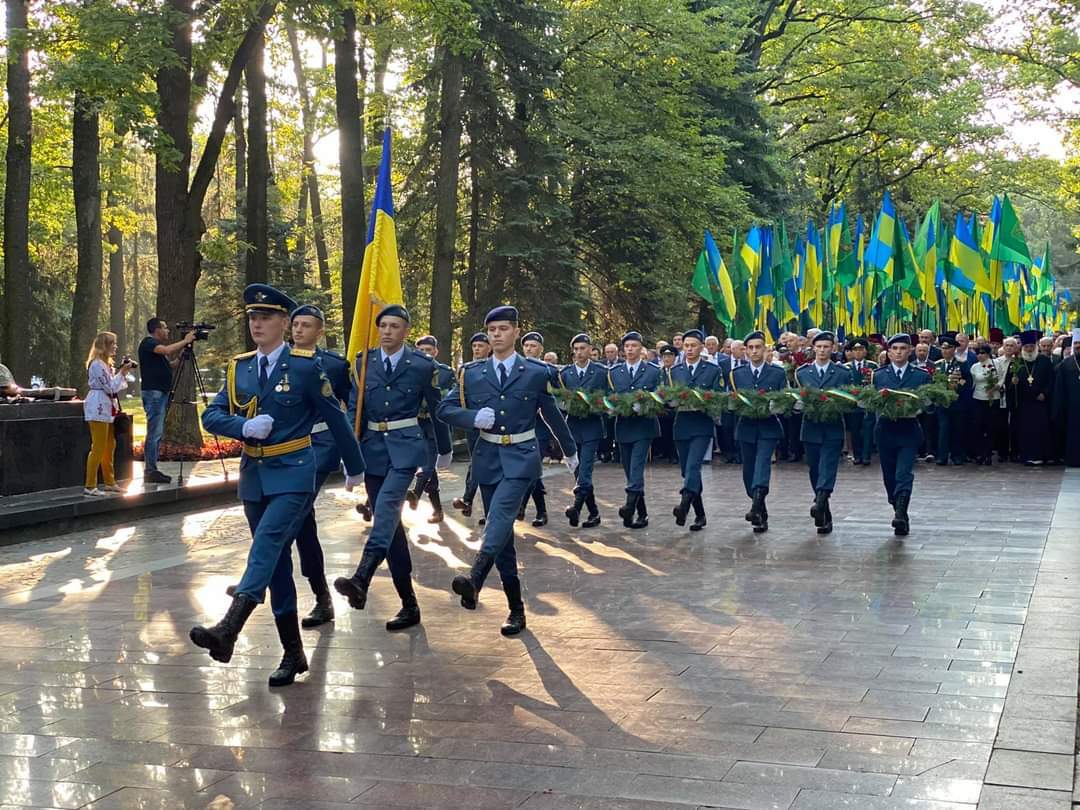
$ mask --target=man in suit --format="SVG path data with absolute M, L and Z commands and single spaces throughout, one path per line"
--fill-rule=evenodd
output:
M 771 415 L 762 419 L 738 418 L 735 437 L 740 446 L 744 487 L 747 495 L 752 499 L 751 510 L 744 516 L 752 524 L 755 534 L 767 531 L 768 516 L 766 502 L 770 481 L 772 460 L 777 446 L 784 433 L 779 417 Z M 732 390 L 778 391 L 787 387 L 786 373 L 783 368 L 767 362 L 765 336 L 760 330 L 747 335 L 743 342 L 749 362 L 731 371 L 731 386 Z
M 893 525 L 895 536 L 907 536 L 910 526 L 908 511 L 914 480 L 914 466 L 918 450 L 922 442 L 922 432 L 917 418 L 889 419 L 882 417 L 877 420 L 875 432 L 884 484 L 889 503 L 894 507 Z M 930 375 L 909 362 L 912 347 L 910 335 L 898 333 L 889 339 L 887 345 L 889 364 L 874 372 L 873 383 L 876 389 L 913 390 L 932 381 Z
M 565 463 L 573 475 L 578 465 L 577 449 L 572 435 L 549 390 L 550 372 L 546 363 L 521 357 L 515 349 L 519 333 L 517 308 L 502 305 L 488 312 L 485 322 L 493 353 L 489 360 L 471 363 L 461 369 L 455 386 L 444 398 L 435 413 L 442 421 L 465 428 L 474 426 L 479 432 L 474 464 L 487 518 L 480 549 L 468 574 L 455 577 L 451 587 L 465 609 L 476 609 L 478 596 L 492 566 L 498 567 L 510 613 L 500 632 L 509 637 L 525 630 L 526 620 L 514 545 L 514 523 L 519 508 L 530 486 L 543 473 L 535 434 L 538 415 L 542 415 L 562 450 Z
M 406 495 L 410 508 L 417 509 L 421 495 L 426 492 L 432 504 L 432 514 L 428 519 L 428 523 L 440 523 L 444 521 L 438 472 L 436 468 L 438 449 L 435 417 L 429 412 L 426 400 L 422 403 L 418 418 L 424 433 L 428 451 L 426 463 L 417 474 L 414 486 Z M 431 358 L 436 368 L 436 384 L 440 391 L 440 395 L 452 387 L 455 376 L 453 369 L 438 361 L 439 348 L 437 339 L 431 335 L 424 335 L 416 343 L 416 349 Z
M 803 417 L 801 427 L 801 436 L 808 464 L 810 483 L 816 498 L 811 513 L 819 534 L 829 534 L 832 530 L 832 519 L 829 499 L 834 489 L 844 436 L 844 420 L 840 418 L 828 421 L 814 421 Z M 799 367 L 796 372 L 796 379 L 799 386 L 805 389 L 826 391 L 850 385 L 851 370 L 831 360 L 835 342 L 834 334 L 822 331 L 814 336 L 812 346 L 814 354 L 814 360 Z
M 600 524 L 601 520 L 593 489 L 593 472 L 598 447 L 605 434 L 603 417 L 597 413 L 583 417 L 567 416 L 567 423 L 578 448 L 579 464 L 577 469 L 573 503 L 565 512 L 571 526 L 576 527 L 579 523 L 582 507 L 587 506 L 588 517 L 582 524 L 582 528 L 591 528 Z M 571 349 L 574 361 L 560 372 L 559 379 L 561 387 L 570 390 L 579 390 L 587 393 L 598 391 L 608 392 L 607 368 L 590 358 L 592 347 L 588 334 L 580 333 L 571 340 Z
M 470 454 L 470 462 L 467 468 L 464 492 L 461 498 L 455 498 L 452 504 L 465 517 L 471 516 L 473 503 L 477 489 L 477 485 L 473 471 L 472 459 L 478 439 L 478 434 L 475 429 L 466 428 L 466 441 Z M 491 348 L 486 332 L 477 332 L 470 339 L 473 362 L 483 360 L 490 356 Z
M 935 336 L 933 331 L 929 329 L 923 329 L 918 332 L 918 342 L 928 347 L 928 357 L 931 362 L 935 362 L 941 359 L 943 355 L 942 348 L 935 344 Z M 955 342 L 956 332 L 952 333 Z
M 347 598 L 351 608 L 364 610 L 369 586 L 378 566 L 387 558 L 393 582 L 403 607 L 386 626 L 388 631 L 401 630 L 418 624 L 422 618 L 411 580 L 412 564 L 406 535 L 401 523 L 401 508 L 416 472 L 427 461 L 427 443 L 417 418 L 423 402 L 431 414 L 440 400 L 436 366 L 428 356 L 405 345 L 412 323 L 406 307 L 394 304 L 385 306 L 376 317 L 380 346 L 356 357 L 354 371 L 357 382 L 350 399 L 348 412 L 360 429 L 360 445 L 366 459 L 365 486 L 374 511 L 374 521 L 354 575 L 335 579 L 334 589 Z M 438 454 L 435 469 L 448 469 L 452 455 L 449 431 L 443 423 L 434 424 Z
M 715 426 L 713 419 L 704 412 L 680 408 L 675 415 L 673 435 L 677 448 L 683 483 L 680 493 L 680 503 L 673 510 L 677 526 L 685 525 L 688 513 L 693 507 L 695 518 L 690 531 L 699 531 L 706 526 L 706 517 L 702 499 L 702 486 L 701 471 L 706 453 L 711 449 Z M 680 384 L 696 390 L 721 391 L 725 386 L 719 365 L 709 363 L 702 358 L 704 335 L 699 329 L 691 329 L 682 334 L 683 360 L 666 372 L 668 385 Z
M 615 433 L 626 481 L 626 503 L 618 510 L 624 526 L 633 529 L 645 528 L 649 523 L 644 491 L 644 474 L 651 443 L 660 433 L 658 420 L 654 417 L 634 416 L 616 416 Z M 622 394 L 640 390 L 655 391 L 660 381 L 660 369 L 644 360 L 644 342 L 640 333 L 632 329 L 623 336 L 622 344 L 626 359 L 609 370 L 609 388 L 616 393 Z
M 234 357 L 227 368 L 226 384 L 201 416 L 204 427 L 210 432 L 244 442 L 244 452 L 240 466 L 239 493 L 253 538 L 243 576 L 238 583 L 227 613 L 215 626 L 194 626 L 189 634 L 194 644 L 207 650 L 214 661 L 229 662 L 240 631 L 269 588 L 273 612 L 284 656 L 269 680 L 271 686 L 286 686 L 309 668 L 300 634 L 290 546 L 311 510 L 318 470 L 311 432 L 317 421 L 325 421 L 346 466 L 346 489 L 350 491 L 360 483 L 365 463 L 332 384 L 314 350 L 291 350 L 284 340 L 296 302 L 281 292 L 265 284 L 251 284 L 243 291 L 249 329 L 257 350 Z
M 954 465 L 966 464 L 973 418 L 973 384 L 970 370 L 973 363 L 956 359 L 957 347 L 956 332 L 945 332 L 938 337 L 943 357 L 934 364 L 935 369 L 944 374 L 958 394 L 958 399 L 945 409 L 937 409 L 938 434 L 936 462 L 939 466 L 947 466 L 951 460 Z

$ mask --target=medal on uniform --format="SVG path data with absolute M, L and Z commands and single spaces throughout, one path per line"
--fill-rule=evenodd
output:
M 290 386 L 288 377 L 287 372 L 283 377 L 283 379 L 277 390 L 284 392 L 290 392 Z

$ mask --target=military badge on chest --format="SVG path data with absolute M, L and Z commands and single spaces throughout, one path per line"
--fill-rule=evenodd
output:
M 279 393 L 286 392 L 290 392 L 290 382 L 288 377 L 288 373 L 285 373 L 281 381 L 276 385 L 274 390 Z

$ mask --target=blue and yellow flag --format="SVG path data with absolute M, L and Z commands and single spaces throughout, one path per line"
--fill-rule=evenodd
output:
M 885 280 L 885 286 L 892 285 L 894 278 L 897 219 L 896 210 L 890 194 L 887 190 L 883 198 L 881 207 L 873 229 L 865 255 L 865 265 Z
M 383 306 L 403 303 L 403 297 L 395 228 L 391 180 L 391 133 L 388 127 L 384 132 L 382 159 L 376 183 L 375 194 L 370 216 L 364 258 L 348 344 L 348 355 L 350 359 L 378 344 L 378 331 L 375 325 L 375 318 Z
M 979 247 L 962 214 L 958 212 L 949 250 L 950 274 L 948 281 L 953 287 L 969 296 L 973 294 L 980 282 L 987 283 L 987 276 Z

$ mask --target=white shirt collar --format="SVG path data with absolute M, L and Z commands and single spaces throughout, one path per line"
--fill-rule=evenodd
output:
M 900 375 L 906 372 L 911 363 L 899 366 L 894 363 L 892 365 L 894 372 Z
M 815 367 L 822 371 L 827 371 L 830 365 L 831 365 L 831 361 L 827 360 L 823 365 L 819 364 L 815 358 L 814 363 Z
M 755 365 L 750 361 L 746 361 L 749 365 L 753 373 L 758 373 L 767 365 L 764 361 L 761 365 Z
M 632 364 L 627 361 L 626 365 L 631 374 L 632 375 L 636 375 L 638 368 L 642 365 L 643 361 L 639 360 L 636 364 Z
M 505 367 L 508 377 L 511 372 L 518 358 L 516 351 L 506 358 L 500 361 L 492 355 L 493 368 L 498 374 L 498 367 L 501 365 Z
M 261 366 L 263 357 L 267 357 L 267 375 L 271 374 L 287 344 L 283 343 L 268 354 L 265 354 L 259 349 L 256 354 L 257 358 L 257 368 Z
M 392 366 L 395 370 L 405 351 L 405 346 L 403 345 L 398 351 L 391 355 L 387 355 L 384 349 L 380 348 L 380 361 L 382 365 L 385 365 L 385 360 L 389 357 Z
M 582 366 L 575 362 L 573 365 L 575 369 L 578 373 L 582 373 L 588 370 L 591 361 L 587 361 L 585 365 Z

